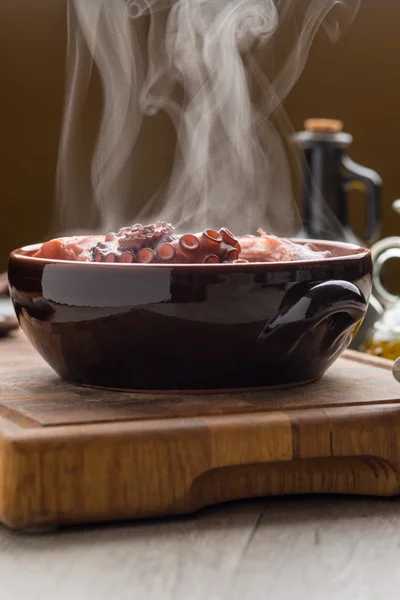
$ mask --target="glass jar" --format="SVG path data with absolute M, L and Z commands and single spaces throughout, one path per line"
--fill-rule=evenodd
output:
M 387 290 L 382 280 L 382 270 L 385 263 L 392 258 L 400 259 L 400 237 L 394 236 L 381 240 L 372 246 L 371 251 L 374 263 L 373 288 L 373 294 L 378 299 L 385 309 L 383 315 L 372 327 L 367 336 L 363 349 L 365 352 L 391 360 L 395 360 L 400 357 L 400 297 L 392 294 Z M 397 200 L 393 205 L 394 210 L 400 215 L 400 200 Z M 399 280 L 400 278 L 400 268 L 398 268 Z

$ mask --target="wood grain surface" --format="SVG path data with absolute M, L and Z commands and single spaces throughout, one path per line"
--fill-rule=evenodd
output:
M 189 517 L 140 521 L 115 525 L 65 529 L 39 536 L 16 533 L 0 526 L 0 575 L 2 583 L 1 597 L 10 600 L 127 600 L 398 600 L 400 580 L 400 502 L 396 499 L 382 499 L 338 497 L 297 497 L 237 502 L 204 510 Z
M 25 339 L 19 334 L 0 345 L 0 483 L 0 519 L 10 527 L 21 528 L 40 525 L 65 524 L 187 513 L 207 505 L 245 497 L 305 493 L 397 495 L 400 490 L 398 474 L 400 466 L 400 389 L 391 372 L 391 363 L 350 353 L 336 363 L 325 377 L 316 383 L 290 390 L 182 396 L 119 393 L 81 388 L 61 382 L 35 353 Z

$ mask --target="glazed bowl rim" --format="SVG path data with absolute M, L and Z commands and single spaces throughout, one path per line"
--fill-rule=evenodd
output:
M 293 238 L 285 238 L 291 241 L 303 244 L 309 243 L 323 246 L 328 250 L 334 248 L 348 249 L 350 253 L 345 255 L 303 260 L 281 261 L 234 263 L 145 263 L 141 264 L 135 263 L 116 263 L 77 261 L 62 259 L 33 257 L 22 253 L 36 250 L 41 247 L 42 242 L 21 247 L 14 250 L 10 253 L 10 259 L 34 265 L 62 264 L 72 266 L 85 266 L 90 265 L 97 268 L 123 268 L 139 270 L 144 268 L 157 269 L 174 269 L 181 270 L 185 269 L 214 270 L 219 269 L 230 270 L 234 267 L 243 270 L 251 270 L 255 267 L 267 269 L 272 268 L 303 268 L 308 266 L 327 265 L 344 261 L 349 262 L 370 257 L 371 253 L 369 249 L 363 246 L 346 242 L 315 239 Z

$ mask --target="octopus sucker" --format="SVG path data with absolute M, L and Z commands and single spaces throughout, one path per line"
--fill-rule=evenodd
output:
M 217 255 L 212 254 L 207 256 L 206 256 L 203 261 L 205 263 L 216 263 L 220 262 L 220 261 Z
M 159 220 L 152 224 L 144 225 L 137 223 L 130 227 L 121 227 L 117 233 L 112 231 L 102 236 L 77 236 L 53 239 L 43 243 L 33 256 L 38 258 L 90 262 L 154 264 L 188 264 L 229 263 L 233 264 L 301 261 L 323 259 L 332 256 L 329 251 L 320 250 L 315 244 L 298 242 L 268 234 L 262 229 L 258 228 L 257 235 L 244 235 L 237 237 L 225 227 L 217 230 L 209 228 L 197 233 L 189 232 L 179 235 L 171 223 Z
M 153 261 L 155 254 L 154 256 L 154 251 L 150 248 L 145 248 L 139 251 L 137 258 L 139 263 L 150 263 Z
M 235 248 L 231 250 L 230 250 L 228 258 L 229 258 L 229 262 L 233 262 L 239 259 L 239 250 Z
M 157 258 L 158 258 L 164 262 L 167 261 L 171 261 L 176 255 L 176 250 L 172 244 L 170 243 L 163 243 L 158 246 L 156 250 L 156 254 Z
M 135 262 L 134 254 L 128 251 L 126 251 L 122 253 L 120 257 L 120 262 L 126 263 L 130 263 Z
M 219 232 L 210 229 L 206 229 L 201 235 L 203 236 L 212 242 L 212 243 L 219 244 L 222 242 L 222 238 Z
M 193 234 L 185 234 L 179 238 L 179 244 L 186 250 L 193 251 L 197 250 L 200 246 L 200 242 L 198 238 Z
M 222 228 L 221 227 L 220 232 L 222 238 L 225 243 L 230 244 L 239 249 L 240 249 L 240 246 L 238 241 L 232 233 L 226 228 Z

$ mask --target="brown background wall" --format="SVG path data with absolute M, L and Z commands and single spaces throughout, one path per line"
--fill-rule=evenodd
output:
M 63 98 L 66 37 L 65 3 L 60 0 L 0 0 L 0 128 L 1 134 L 0 161 L 0 271 L 6 267 L 8 252 L 14 247 L 39 240 L 47 233 L 54 194 L 54 178 Z M 400 97 L 400 4 L 389 0 L 363 0 L 363 5 L 353 26 L 334 48 L 322 35 L 313 47 L 305 72 L 287 102 L 287 109 L 295 129 L 301 128 L 304 118 L 311 116 L 339 117 L 356 139 L 350 152 L 353 159 L 380 172 L 385 184 L 385 218 L 383 236 L 400 233 L 400 219 L 393 216 L 390 205 L 400 194 L 400 158 L 398 150 L 400 135 L 399 101 Z M 143 145 L 139 189 L 152 190 L 153 167 L 148 159 L 149 152 L 160 146 L 156 137 L 163 139 L 157 126 L 152 126 L 152 142 Z M 363 214 L 361 198 L 354 196 L 353 219 L 360 230 Z M 167 147 L 164 142 L 157 160 L 167 162 Z

